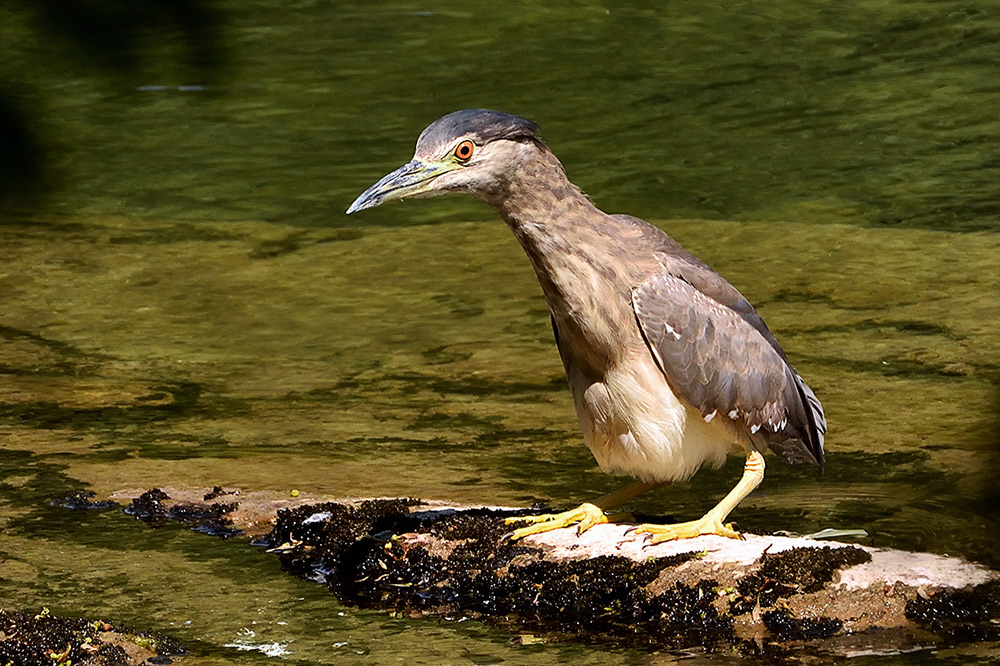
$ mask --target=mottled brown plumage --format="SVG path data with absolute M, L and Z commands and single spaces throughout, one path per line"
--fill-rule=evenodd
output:
M 538 127 L 528 120 L 495 111 L 465 110 L 441 118 L 421 133 L 413 160 L 373 185 L 352 204 L 349 213 L 393 199 L 465 191 L 491 205 L 507 223 L 530 259 L 550 310 L 555 334 L 586 443 L 604 469 L 629 473 L 645 482 L 636 491 L 692 476 L 703 463 L 719 465 L 730 450 L 741 447 L 748 451 L 748 466 L 741 485 L 695 527 L 663 532 L 642 528 L 656 539 L 710 533 L 735 534 L 720 521 L 763 477 L 762 452 L 770 448 L 789 463 L 809 462 L 822 466 L 826 421 L 819 401 L 793 368 L 759 314 L 731 284 L 657 228 L 631 216 L 604 214 L 568 179 L 561 164 L 538 137 Z M 561 516 L 552 522 L 518 531 L 520 536 L 580 520 L 582 529 L 604 518 L 588 508 L 588 516 Z M 469 159 L 457 147 L 470 140 L 475 146 Z

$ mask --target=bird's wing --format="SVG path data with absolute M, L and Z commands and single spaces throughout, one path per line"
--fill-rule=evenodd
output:
M 787 360 L 778 342 L 754 308 L 740 292 L 718 273 L 690 252 L 662 230 L 638 218 L 627 215 L 614 215 L 615 220 L 628 225 L 656 254 L 664 271 L 683 280 L 708 297 L 738 314 L 762 335 L 775 350 L 781 358 Z
M 709 283 L 708 295 L 680 276 L 666 270 L 648 278 L 631 292 L 636 319 L 647 345 L 673 389 L 699 410 L 706 420 L 720 414 L 744 423 L 752 436 L 758 434 L 789 463 L 810 462 L 823 465 L 822 443 L 825 421 L 819 401 L 787 362 L 782 351 L 759 316 L 734 288 L 706 267 L 718 279 Z M 712 290 L 736 304 L 735 308 L 712 297 Z M 702 266 L 688 266 L 699 273 Z

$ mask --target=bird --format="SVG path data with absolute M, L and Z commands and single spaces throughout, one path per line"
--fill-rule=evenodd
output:
M 720 467 L 731 452 L 745 453 L 744 472 L 732 490 L 701 518 L 674 524 L 643 523 L 629 529 L 649 544 L 708 535 L 744 538 L 726 518 L 763 480 L 768 449 L 790 464 L 811 463 L 823 470 L 826 418 L 820 401 L 790 363 L 772 332 L 748 300 L 728 281 L 659 228 L 633 216 L 603 213 L 567 176 L 565 168 L 541 138 L 539 126 L 526 118 L 490 109 L 466 109 L 447 114 L 427 126 L 418 137 L 413 158 L 369 187 L 346 210 L 349 215 L 395 200 L 465 192 L 486 203 L 506 222 L 525 252 L 541 286 L 585 444 L 603 471 L 635 477 L 636 483 L 571 510 L 529 517 L 507 536 L 513 540 L 574 525 L 579 535 L 597 524 L 620 521 L 625 514 L 608 514 L 609 510 L 649 490 L 691 478 L 703 465 Z

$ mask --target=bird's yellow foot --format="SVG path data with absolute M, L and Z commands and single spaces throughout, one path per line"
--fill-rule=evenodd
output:
M 576 525 L 578 535 L 588 530 L 595 525 L 609 522 L 609 517 L 596 505 L 589 503 L 584 503 L 575 509 L 555 514 L 546 514 L 535 516 L 514 517 L 506 519 L 506 524 L 514 524 L 527 522 L 531 524 L 514 530 L 505 537 L 511 540 L 518 540 L 527 536 L 550 531 Z M 617 518 L 617 514 L 611 518 Z
M 716 535 L 736 539 L 743 539 L 742 535 L 733 529 L 732 523 L 723 524 L 721 520 L 711 515 L 707 515 L 698 520 L 668 525 L 643 524 L 629 530 L 629 533 L 644 534 L 648 544 L 655 544 L 667 541 L 691 538 L 703 535 Z

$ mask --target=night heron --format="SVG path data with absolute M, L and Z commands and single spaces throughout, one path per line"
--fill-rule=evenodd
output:
M 348 215 L 396 199 L 466 192 L 489 204 L 507 223 L 530 259 L 549 307 L 556 340 L 586 444 L 603 470 L 631 474 L 641 482 L 567 512 L 531 518 L 532 524 L 513 531 L 513 538 L 573 525 L 581 532 L 609 519 L 604 511 L 647 490 L 690 477 L 704 464 L 720 467 L 730 450 L 741 449 L 747 454 L 743 475 L 733 490 L 701 519 L 673 525 L 641 525 L 633 530 L 653 542 L 711 534 L 740 538 L 725 518 L 764 478 L 764 451 L 771 449 L 787 462 L 823 465 L 826 422 L 821 403 L 791 365 L 770 330 L 747 300 L 727 281 L 658 228 L 632 216 L 602 213 L 566 176 L 563 166 L 538 136 L 539 126 L 523 118 L 493 110 L 471 109 L 448 114 L 428 126 L 418 138 L 413 159 L 374 184 L 351 204 Z

